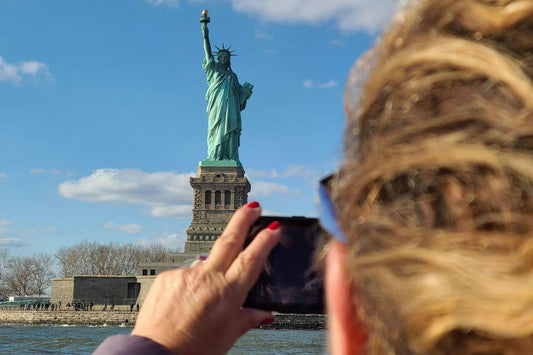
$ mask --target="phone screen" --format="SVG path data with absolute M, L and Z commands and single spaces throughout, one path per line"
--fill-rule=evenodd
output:
M 243 307 L 250 307 L 284 313 L 319 314 L 324 313 L 324 297 L 323 274 L 318 265 L 318 254 L 321 250 L 325 239 L 324 232 L 316 218 L 294 217 L 265 217 L 260 218 L 251 228 L 246 244 L 247 246 L 256 235 L 273 221 L 279 221 L 282 235 L 279 243 L 272 251 L 256 283 L 248 295 Z

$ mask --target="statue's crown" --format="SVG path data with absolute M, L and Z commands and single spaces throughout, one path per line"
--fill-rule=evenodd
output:
M 230 46 L 227 48 L 224 47 L 224 44 L 222 44 L 222 48 L 215 46 L 217 50 L 216 54 L 217 56 L 222 52 L 224 52 L 231 56 L 236 56 L 236 54 L 232 54 L 236 52 L 235 50 L 232 51 Z

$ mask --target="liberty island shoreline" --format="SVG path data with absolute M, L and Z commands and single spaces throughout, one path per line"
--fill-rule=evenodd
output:
M 0 310 L 0 325 L 11 324 L 50 325 L 103 326 L 121 326 L 134 327 L 138 313 L 119 309 L 112 311 L 100 311 L 102 310 L 88 311 L 60 310 L 59 311 L 7 310 Z M 326 315 L 317 314 L 286 314 L 274 313 L 275 320 L 273 324 L 266 326 L 261 326 L 262 329 L 281 329 L 308 330 L 324 330 L 326 327 Z

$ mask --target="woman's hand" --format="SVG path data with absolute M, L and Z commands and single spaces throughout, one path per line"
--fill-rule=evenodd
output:
M 238 338 L 252 328 L 264 323 L 273 322 L 272 313 L 254 309 L 241 308 L 249 291 L 257 279 L 271 250 L 278 242 L 281 234 L 275 223 L 259 233 L 253 241 L 246 249 L 242 250 L 246 236 L 252 224 L 261 215 L 261 208 L 255 201 L 236 211 L 225 230 L 215 243 L 206 262 L 197 264 L 191 268 L 165 271 L 156 278 L 142 307 L 132 334 L 149 338 L 163 345 L 177 354 L 223 354 L 229 351 Z

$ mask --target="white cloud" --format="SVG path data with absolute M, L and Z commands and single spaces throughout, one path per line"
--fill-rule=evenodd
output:
M 0 221 L 0 237 L 5 237 L 8 233 L 8 229 L 7 227 L 11 226 L 13 223 L 10 221 L 3 219 L 1 220 Z
M 147 3 L 154 6 L 164 6 L 172 8 L 178 8 L 179 6 L 179 0 L 146 0 L 146 4 Z
M 262 30 L 256 29 L 254 31 L 254 36 L 259 39 L 271 39 L 271 36 L 266 32 Z
M 297 0 L 231 0 L 235 10 L 245 13 L 258 16 L 265 21 L 289 23 L 323 24 L 329 22 L 334 22 L 340 28 L 347 31 L 361 30 L 371 33 L 377 32 L 388 22 L 395 11 L 400 6 L 398 0 Z
M 270 182 L 258 181 L 254 181 L 252 185 L 252 189 L 250 195 L 250 199 L 256 199 L 260 197 L 266 197 L 275 194 L 287 195 L 291 193 L 290 189 L 285 185 Z
M 275 50 L 270 48 L 266 48 L 262 50 L 264 51 L 263 52 L 268 55 L 271 56 L 276 54 L 278 52 Z
M 280 173 L 275 169 L 269 170 L 267 171 L 263 170 L 259 170 L 251 168 L 250 168 L 246 170 L 248 177 L 252 177 L 265 178 L 265 177 L 272 178 L 276 178 L 280 177 Z
M 335 39 L 334 39 L 329 42 L 332 45 L 337 47 L 341 47 L 345 45 L 345 42 L 341 39 L 337 39 L 339 38 Z
M 332 88 L 337 86 L 338 84 L 337 82 L 333 80 L 330 80 L 324 83 L 322 83 L 318 86 L 321 88 Z
M 190 217 L 192 211 L 190 205 L 171 205 L 169 206 L 164 206 L 154 207 L 150 210 L 149 214 L 154 217 L 179 217 L 186 218 Z
M 317 170 L 310 166 L 294 164 L 288 166 L 285 170 L 280 172 L 275 169 L 269 170 L 270 171 L 251 169 L 247 169 L 247 173 L 249 176 L 261 178 L 274 178 L 297 177 L 301 177 L 309 179 L 318 179 L 319 173 Z
M 29 172 L 34 175 L 44 175 L 46 174 L 52 176 L 53 178 L 57 178 L 63 176 L 71 176 L 73 172 L 62 172 L 61 170 L 53 168 L 48 170 L 40 168 L 31 168 Z
M 289 216 L 291 215 L 283 212 L 281 212 L 272 210 L 264 209 L 262 211 L 262 216 Z
M 0 221 L 0 227 L 10 226 L 14 223 L 13 222 L 3 219 L 1 220 Z
M 56 169 L 52 169 L 48 171 L 50 172 L 49 173 L 53 176 L 58 176 L 62 174 L 62 172 L 60 170 Z
M 336 87 L 338 84 L 335 80 L 330 80 L 326 82 L 320 83 L 315 82 L 311 79 L 307 79 L 303 81 L 302 86 L 307 89 L 315 89 L 313 88 L 327 89 Z
M 310 89 L 314 88 L 315 85 L 313 81 L 309 79 L 306 79 L 302 84 L 304 88 Z
M 0 59 L 0 82 L 3 81 L 7 81 L 20 82 L 22 78 L 21 77 L 19 73 L 19 68 L 18 68 L 14 65 L 7 63 L 1 56 Z
M 3 219 L 1 220 L 0 221 L 0 248 L 7 247 L 17 247 L 28 246 L 29 244 L 17 238 L 13 238 L 9 236 L 10 234 L 8 230 L 8 227 L 13 225 L 13 222 Z
M 48 234 L 58 234 L 58 231 L 56 227 L 50 226 L 44 226 L 46 227 L 33 228 L 31 229 L 31 233 L 35 235 Z
M 318 181 L 323 174 L 318 171 L 313 167 L 304 165 L 293 164 L 288 166 L 285 170 L 279 171 L 275 169 L 269 170 L 265 170 L 247 169 L 247 174 L 252 181 L 252 187 L 250 195 L 250 199 L 257 199 L 261 197 L 266 197 L 274 195 L 284 195 L 293 198 L 297 198 L 301 195 L 301 191 L 294 187 L 299 187 L 303 185 L 315 187 Z M 275 182 L 260 181 L 255 179 L 271 179 L 275 180 L 282 178 L 284 182 L 291 183 L 288 185 Z
M 32 168 L 31 170 L 30 168 L 30 173 L 33 174 L 37 175 L 40 174 L 44 174 L 47 172 L 43 169 L 39 168 Z
M 67 181 L 59 185 L 58 192 L 62 197 L 87 202 L 110 202 L 136 204 L 150 207 L 152 216 L 172 216 L 180 218 L 189 217 L 192 206 L 192 189 L 189 183 L 189 179 L 194 173 L 179 174 L 174 172 L 157 172 L 149 173 L 136 169 L 100 169 L 95 171 L 89 176 L 76 180 Z M 178 212 L 184 214 L 170 214 L 170 211 Z
M 0 238 L 0 247 L 20 247 L 29 246 L 29 244 L 19 239 L 15 238 Z
M 21 62 L 19 65 L 19 69 L 22 74 L 32 75 L 33 76 L 37 75 L 39 72 L 47 70 L 47 66 L 44 64 L 40 62 L 36 61 L 31 61 L 27 62 Z
M 155 239 L 146 239 L 144 238 L 137 241 L 139 245 L 145 245 L 159 244 L 171 249 L 180 250 L 184 250 L 184 246 L 186 241 L 186 232 L 185 230 L 179 233 L 162 233 L 155 235 Z
M 286 170 L 282 173 L 282 176 L 289 177 L 299 177 L 312 178 L 316 178 L 319 174 L 316 169 L 312 167 L 303 165 L 299 165 L 293 164 L 294 165 L 289 165 Z
M 319 25 L 327 23 L 333 23 L 339 28 L 345 31 L 363 31 L 374 34 L 380 30 L 388 23 L 395 11 L 399 9 L 406 0 L 331 0 L 327 1 L 323 0 L 229 0 L 236 11 L 258 17 L 265 21 L 282 23 Z M 179 0 L 144 0 L 149 4 L 155 6 L 164 6 L 174 8 L 179 8 Z M 261 38 L 266 33 L 256 31 L 256 37 Z M 204 0 L 188 0 L 192 2 L 208 2 Z
M 108 222 L 103 225 L 103 229 L 117 231 L 123 234 L 137 234 L 141 233 L 144 229 L 141 225 L 133 223 L 134 224 L 117 224 L 113 222 Z
M 3 172 L 0 172 L 0 180 L 6 179 L 7 178 L 7 174 Z
M 13 64 L 6 62 L 4 58 L 0 56 L 0 82 L 12 82 L 18 84 L 22 83 L 25 79 L 30 78 L 35 78 L 39 75 L 45 75 L 46 77 L 50 77 L 50 72 L 49 74 L 48 68 L 45 64 L 37 61 L 25 61 Z

